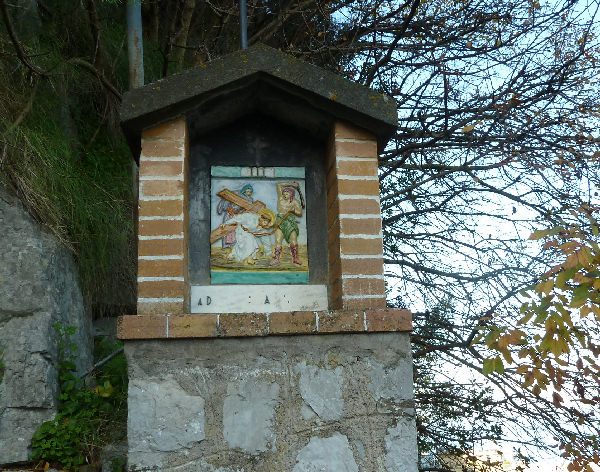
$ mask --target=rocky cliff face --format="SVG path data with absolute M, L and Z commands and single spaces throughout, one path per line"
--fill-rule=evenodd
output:
M 77 270 L 71 253 L 52 236 L 43 230 L 24 209 L 19 200 L 0 187 L 0 349 L 3 353 L 4 375 L 0 388 L 0 464 L 7 464 L 27 460 L 32 435 L 41 423 L 52 418 L 56 412 L 58 392 L 58 383 L 56 367 L 57 355 L 57 334 L 52 325 L 59 323 L 63 326 L 74 326 L 78 329 L 72 340 L 79 346 L 78 357 L 78 367 L 81 372 L 92 366 L 92 329 L 91 318 L 86 313 L 78 281 Z

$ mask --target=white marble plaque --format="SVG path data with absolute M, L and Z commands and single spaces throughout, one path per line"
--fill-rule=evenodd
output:
M 299 311 L 318 311 L 327 309 L 327 287 L 323 285 L 212 285 L 210 286 L 191 286 L 191 313 L 259 313 Z

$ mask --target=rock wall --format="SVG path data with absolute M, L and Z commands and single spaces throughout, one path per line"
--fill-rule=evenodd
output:
M 78 354 L 78 367 L 81 372 L 90 367 L 92 360 L 92 330 L 91 319 L 86 315 L 78 282 L 77 270 L 70 252 L 35 222 L 24 209 L 19 200 L 0 187 L 0 297 L 0 345 L 4 366 L 4 376 L 0 386 L 0 464 L 8 464 L 27 460 L 32 435 L 41 423 L 54 417 L 57 405 L 58 385 L 56 368 L 57 352 L 57 337 L 53 324 L 78 327 L 72 340 L 80 346 Z
M 359 334 L 192 340 L 127 341 L 125 347 L 129 369 L 129 416 L 128 420 L 129 470 L 151 470 L 189 472 L 415 472 L 417 468 L 417 452 L 412 379 L 412 363 L 408 333 L 381 333 L 377 334 Z

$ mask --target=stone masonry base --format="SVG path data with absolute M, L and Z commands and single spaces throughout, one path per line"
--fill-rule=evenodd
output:
M 129 470 L 145 470 L 189 472 L 302 472 L 306 471 L 365 472 L 417 472 L 416 436 L 409 332 L 349 334 L 198 339 L 142 340 L 124 342 L 129 368 L 129 416 L 128 420 Z

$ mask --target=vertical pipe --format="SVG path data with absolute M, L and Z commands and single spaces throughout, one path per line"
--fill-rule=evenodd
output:
M 242 49 L 246 49 L 248 47 L 247 28 L 247 9 L 246 0 L 239 0 L 240 29 L 240 40 Z
M 127 26 L 128 56 L 129 88 L 132 89 L 144 86 L 143 49 L 142 24 L 141 11 L 141 0 L 127 0 L 126 13 Z M 137 244 L 138 225 L 139 173 L 139 168 L 134 158 L 132 162 L 133 208 L 133 215 L 135 227 L 136 243 Z
M 142 26 L 141 9 L 141 0 L 127 0 L 127 8 L 126 10 L 127 24 L 128 54 L 129 62 L 129 88 L 132 89 L 140 87 L 144 85 L 143 52 Z

